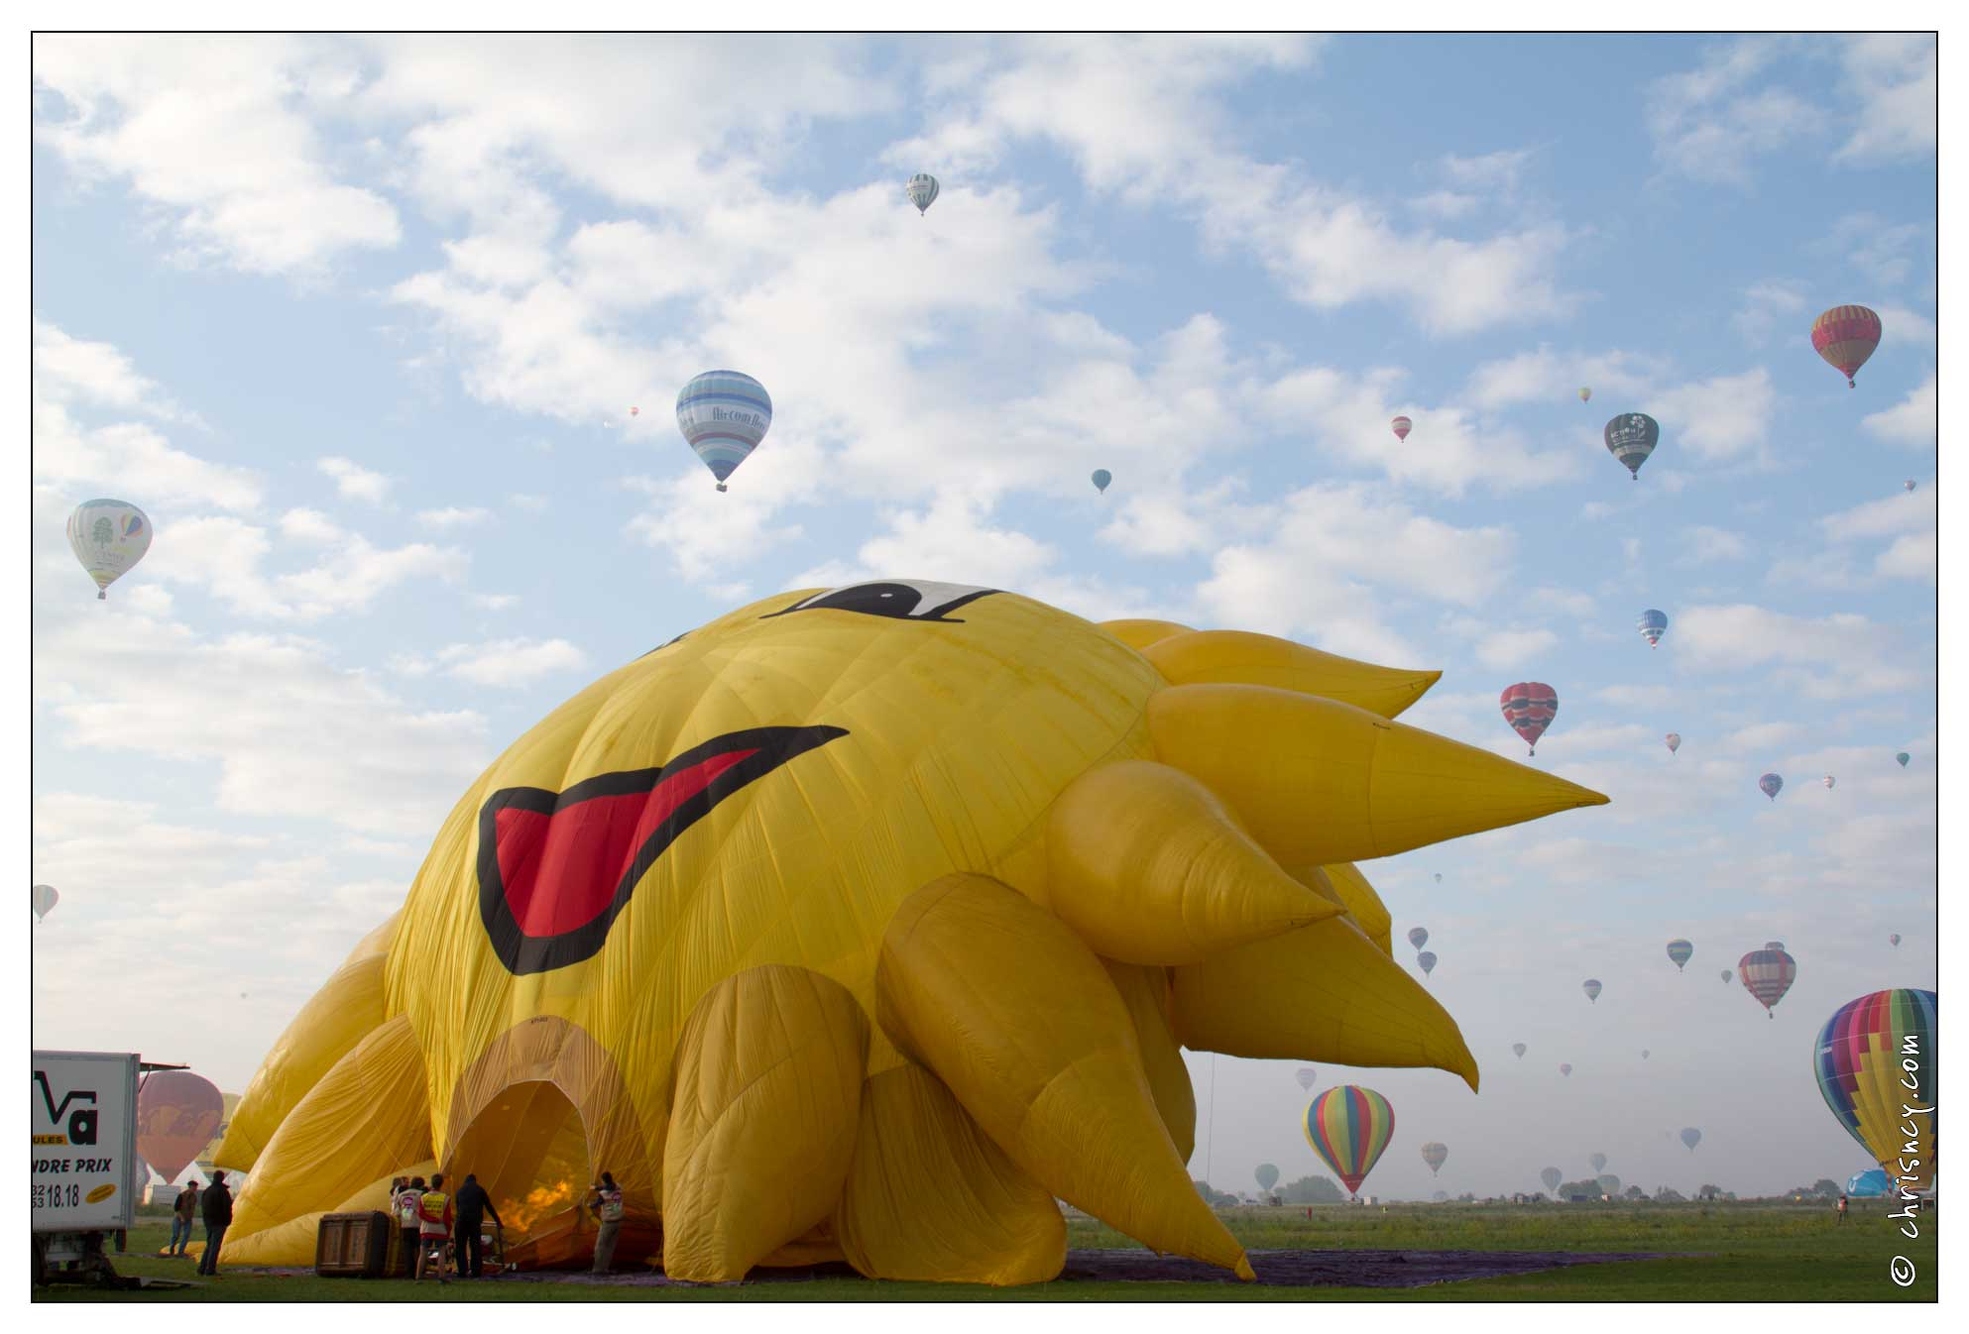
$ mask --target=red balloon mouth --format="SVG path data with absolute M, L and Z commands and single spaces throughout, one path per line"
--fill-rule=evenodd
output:
M 614 922 L 644 876 L 676 839 L 720 802 L 795 757 L 848 733 L 840 727 L 778 727 L 734 731 L 698 745 L 656 768 L 596 775 L 559 792 L 530 787 L 501 788 L 479 811 L 477 870 L 481 921 L 498 959 L 515 976 L 543 972 L 584 961 L 600 951 Z

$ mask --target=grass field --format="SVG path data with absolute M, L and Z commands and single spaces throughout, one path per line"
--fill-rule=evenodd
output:
M 1588 1266 L 1402 1290 L 1203 1283 L 1063 1282 L 1013 1289 L 829 1278 L 702 1288 L 603 1286 L 495 1280 L 444 1286 L 224 1270 L 221 1281 L 183 1290 L 100 1293 L 62 1287 L 35 1290 L 35 1301 L 175 1303 L 217 1301 L 867 1301 L 871 1300 L 1034 1301 L 1935 1301 L 1937 1258 L 1934 1218 L 1924 1216 L 1919 1241 L 1904 1239 L 1880 1202 L 1856 1203 L 1854 1218 L 1840 1228 L 1828 1206 L 1778 1204 L 1537 1206 L 1397 1205 L 1382 1209 L 1315 1207 L 1309 1221 L 1301 1208 L 1232 1210 L 1223 1215 L 1232 1232 L 1251 1250 L 1444 1250 L 1674 1253 L 1676 1258 Z M 191 1261 L 156 1258 L 169 1233 L 162 1221 L 147 1220 L 129 1236 L 129 1254 L 114 1257 L 119 1273 L 193 1279 Z M 1132 1247 L 1135 1243 L 1094 1222 L 1070 1223 L 1070 1248 Z M 1889 1262 L 1898 1255 L 1912 1262 L 1917 1277 L 1907 1289 L 1890 1282 Z

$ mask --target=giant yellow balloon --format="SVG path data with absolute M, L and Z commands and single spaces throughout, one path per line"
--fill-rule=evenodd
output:
M 370 934 L 282 1036 L 233 1115 L 218 1165 L 252 1170 L 224 1245 L 226 1264 L 308 1264 L 319 1214 L 374 1203 L 397 1172 L 477 1173 L 506 1223 L 509 1258 L 536 1265 L 586 1263 L 597 1226 L 582 1204 L 595 1175 L 611 1171 L 628 1206 L 617 1262 L 659 1261 L 674 1278 L 733 1281 L 755 1266 L 844 1258 L 869 1276 L 1011 1284 L 1051 1279 L 1065 1263 L 1060 1198 L 1154 1247 L 1251 1275 L 1244 1252 L 1195 1192 L 1186 1168 L 1196 1113 L 1179 1047 L 1352 1065 L 1437 1066 L 1477 1084 L 1476 1066 L 1451 1016 L 1389 956 L 1388 911 L 1353 863 L 1606 800 L 1566 781 L 1392 721 L 1436 675 L 1375 667 L 1264 636 L 1134 620 L 1108 629 L 1010 592 L 914 581 L 782 594 L 731 613 L 597 680 L 516 741 L 458 801 L 397 914 Z

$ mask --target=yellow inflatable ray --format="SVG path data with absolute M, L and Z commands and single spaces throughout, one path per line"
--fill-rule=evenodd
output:
M 447 1174 L 477 1173 L 507 1223 L 508 1254 L 526 1265 L 585 1264 L 596 1229 L 580 1202 L 604 1169 L 625 1194 L 617 1264 L 667 1261 L 681 1274 L 730 1279 L 747 1267 L 843 1254 L 867 1275 L 1013 1284 L 1051 1277 L 1061 1265 L 1060 1195 L 1149 1244 L 1248 1273 L 1243 1255 L 1188 1182 L 1195 1104 L 1178 1044 L 1233 1054 L 1439 1067 L 1476 1080 L 1456 1024 L 1387 954 L 1388 911 L 1349 863 L 1605 799 L 1499 757 L 1389 721 L 1434 675 L 1368 666 L 1268 638 L 1141 620 L 1099 626 L 1007 591 L 900 580 L 783 594 L 734 611 L 595 681 L 518 739 L 463 794 L 442 825 L 398 915 L 367 937 L 283 1035 L 232 1119 L 232 1165 L 254 1167 L 226 1248 L 239 1262 L 309 1264 L 309 1220 L 434 1157 Z

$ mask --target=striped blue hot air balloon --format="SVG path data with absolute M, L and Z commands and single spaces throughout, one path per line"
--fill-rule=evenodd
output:
M 924 214 L 940 193 L 940 186 L 935 177 L 927 173 L 917 173 L 908 180 L 906 190 L 910 202 L 919 208 L 919 216 Z
M 1656 646 L 1668 627 L 1668 619 L 1664 613 L 1654 608 L 1642 611 L 1637 621 L 1637 627 L 1642 635 L 1647 639 L 1651 647 Z
M 1678 938 L 1669 942 L 1667 946 L 1667 955 L 1680 972 L 1693 955 L 1694 949 L 1692 943 L 1686 939 Z
M 757 447 L 770 427 L 774 408 L 765 387 L 750 376 L 731 370 L 712 370 L 694 377 L 679 393 L 676 406 L 677 423 L 685 439 L 716 478 L 718 492 L 726 491 L 728 477 Z

